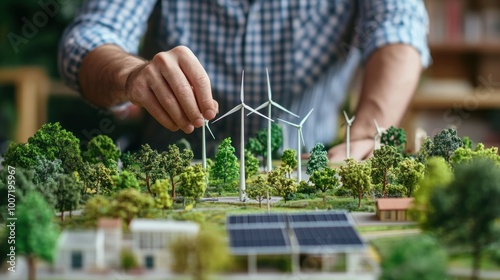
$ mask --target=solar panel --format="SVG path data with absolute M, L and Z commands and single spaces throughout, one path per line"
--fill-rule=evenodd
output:
M 352 226 L 331 226 L 327 227 L 306 227 L 294 228 L 295 235 L 300 246 L 334 246 L 357 245 L 363 245 L 362 241 L 359 237 L 357 233 Z
M 229 216 L 228 219 L 228 224 L 230 225 L 249 224 L 262 224 L 281 223 L 285 222 L 285 218 L 284 214 L 252 214 L 250 215 Z
M 342 212 L 323 212 L 319 213 L 310 213 L 290 214 L 289 217 L 291 222 L 304 222 L 314 223 L 337 222 L 348 222 L 348 219 L 346 213 Z
M 234 229 L 228 230 L 231 250 L 234 254 L 244 254 L 250 251 L 257 251 L 260 253 L 289 253 L 289 242 L 288 235 L 285 234 L 283 228 L 259 229 L 247 229 Z

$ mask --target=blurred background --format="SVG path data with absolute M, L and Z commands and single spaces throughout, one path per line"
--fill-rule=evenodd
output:
M 427 0 L 430 22 L 429 41 L 433 63 L 424 73 L 412 103 L 402 124 L 408 134 L 409 148 L 413 148 L 417 129 L 424 129 L 429 136 L 449 126 L 457 127 L 460 136 L 467 135 L 475 142 L 483 142 L 488 146 L 500 144 L 500 95 L 500 1 L 490 0 Z M 134 131 L 138 126 L 137 122 L 125 121 L 94 108 L 78 98 L 78 94 L 65 87 L 60 81 L 57 70 L 57 45 L 64 28 L 76 13 L 81 1 L 58 1 L 58 11 L 46 11 L 38 4 L 38 0 L 0 1 L 0 153 L 4 152 L 9 140 L 24 142 L 45 122 L 59 121 L 64 128 L 73 132 L 84 143 L 93 136 L 104 133 L 127 146 L 133 139 Z

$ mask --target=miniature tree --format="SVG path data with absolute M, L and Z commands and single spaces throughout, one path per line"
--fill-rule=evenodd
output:
M 231 138 L 225 138 L 222 142 L 217 151 L 215 158 L 214 165 L 211 171 L 210 175 L 212 179 L 221 182 L 225 185 L 231 183 L 239 178 L 239 166 L 238 161 L 235 155 L 235 148 L 231 144 Z
M 35 159 L 37 163 L 31 169 L 34 173 L 33 183 L 37 185 L 42 185 L 48 182 L 55 180 L 55 178 L 64 173 L 64 171 L 62 167 L 62 163 L 60 159 L 52 160 L 48 160 L 44 157 L 40 158 Z
M 133 160 L 136 164 L 138 168 L 136 171 L 138 177 L 144 180 L 148 191 L 151 195 L 151 184 L 162 177 L 163 173 L 164 173 L 160 167 L 161 158 L 157 151 L 152 149 L 149 144 L 141 145 L 141 149 L 133 156 Z
M 327 167 L 318 171 L 314 171 L 310 177 L 309 176 L 309 181 L 314 185 L 316 189 L 322 191 L 323 202 L 326 207 L 326 191 L 334 189 L 338 187 L 340 182 L 337 176 L 337 170 Z
M 406 138 L 406 134 L 402 128 L 396 128 L 393 126 L 391 126 L 382 133 L 381 138 L 381 144 L 393 146 L 401 153 L 403 153 L 407 140 Z
M 430 158 L 430 155 L 432 151 L 434 145 L 432 139 L 429 137 L 427 137 L 424 141 L 418 153 L 418 159 L 420 162 L 425 164 L 426 161 L 429 156 Z
M 423 178 L 425 166 L 421 163 L 413 159 L 409 158 L 405 158 L 399 165 L 398 170 L 398 180 L 403 187 L 405 188 L 407 197 L 411 197 L 412 193 L 418 185 L 419 181 Z
M 412 219 L 422 225 L 426 223 L 428 211 L 431 211 L 431 207 L 429 204 L 430 195 L 435 188 L 441 188 L 447 186 L 453 179 L 453 174 L 449 165 L 442 157 L 429 157 L 425 166 L 424 177 L 419 182 L 417 190 L 414 193 L 414 198 L 413 205 L 409 212 Z
M 201 164 L 195 164 L 197 165 L 187 167 L 179 176 L 179 194 L 186 198 L 192 198 L 195 202 L 204 195 L 207 186 L 205 178 L 206 178 L 206 172 L 203 168 Z
M 106 135 L 97 135 L 90 140 L 87 145 L 87 150 L 83 154 L 83 158 L 88 162 L 92 164 L 103 163 L 107 167 L 111 169 L 116 168 L 118 160 L 120 157 L 120 151 L 110 137 Z
M 327 152 L 325 149 L 324 145 L 321 143 L 317 143 L 313 148 L 310 153 L 310 157 L 308 162 L 307 165 L 306 174 L 311 175 L 312 175 L 314 171 L 321 171 L 322 169 L 327 167 L 328 161 Z
M 446 253 L 432 237 L 426 235 L 421 236 L 409 237 L 394 240 L 391 245 L 386 256 L 383 256 L 381 265 L 382 273 L 380 280 L 424 280 L 447 279 L 446 262 Z
M 265 175 L 261 174 L 256 177 L 256 179 L 247 187 L 246 192 L 249 198 L 257 200 L 259 203 L 259 208 L 261 208 L 261 204 L 263 200 L 267 198 L 267 195 L 269 191 L 269 187 L 266 176 Z
M 286 202 L 288 197 L 297 191 L 297 183 L 294 179 L 286 177 L 286 174 L 291 172 L 289 167 L 281 166 L 276 169 L 268 173 L 268 182 L 274 190 L 276 194 L 284 198 L 286 204 Z
M 282 165 L 289 166 L 292 171 L 296 169 L 298 165 L 296 151 L 291 149 L 287 149 L 285 150 L 284 150 L 281 158 L 282 164 Z M 289 177 L 291 176 L 289 173 Z
M 472 144 L 473 144 L 471 140 L 468 136 L 464 136 L 462 139 L 463 147 L 465 148 L 472 149 Z
M 55 179 L 56 188 L 55 193 L 56 199 L 56 203 L 55 207 L 61 214 L 61 221 L 64 221 L 64 211 L 71 211 L 77 209 L 80 201 L 80 196 L 82 188 L 82 184 L 76 181 L 73 175 L 62 174 Z
M 339 174 L 341 178 L 342 185 L 345 189 L 351 190 L 352 194 L 358 198 L 358 209 L 361 205 L 361 201 L 364 194 L 370 190 L 372 186 L 371 171 L 370 161 L 358 162 L 351 158 L 345 160 L 346 165 L 340 167 Z
M 150 208 L 154 207 L 154 201 L 152 197 L 148 195 L 143 194 L 136 190 L 131 188 L 127 188 L 118 192 L 115 197 L 111 204 L 110 213 L 112 216 L 121 218 L 128 226 L 133 219 L 139 217 L 145 217 Z
M 424 229 L 433 230 L 443 241 L 456 246 L 468 246 L 472 254 L 472 272 L 471 279 L 479 279 L 479 270 L 483 251 L 489 246 L 498 241 L 500 234 L 500 229 L 496 224 L 500 218 L 500 169 L 492 160 L 479 158 L 463 164 L 456 166 L 454 171 L 455 179 L 449 185 L 442 188 L 436 188 L 432 193 L 429 201 L 431 207 L 428 213 Z
M 267 129 L 262 129 L 257 132 L 255 138 L 250 138 L 246 148 L 253 154 L 262 156 L 265 159 L 267 155 L 267 141 L 268 133 Z M 273 157 L 275 157 L 277 152 L 283 144 L 283 135 L 282 128 L 278 125 L 272 122 L 271 127 L 271 152 Z
M 18 205 L 17 209 L 16 234 L 15 238 L 16 252 L 19 255 L 25 255 L 27 259 L 28 269 L 28 279 L 32 280 L 36 279 L 36 258 L 40 258 L 49 262 L 53 261 L 59 233 L 57 227 L 53 221 L 54 214 L 52 209 L 38 193 L 34 192 L 29 192 L 26 196 L 23 202 Z
M 121 153 L 120 158 L 120 160 L 122 164 L 122 170 L 133 170 L 134 168 L 134 155 L 129 151 L 128 151 L 124 153 Z
M 17 168 L 22 168 L 28 170 L 32 170 L 37 164 L 37 160 L 40 158 L 45 158 L 42 153 L 42 152 L 37 146 L 26 143 L 17 143 L 11 142 L 8 147 L 7 151 L 3 155 L 2 166 L 13 166 Z
M 461 147 L 456 150 L 451 158 L 451 163 L 457 164 L 465 161 L 469 161 L 475 158 L 488 158 L 494 161 L 498 164 L 500 164 L 500 157 L 498 154 L 498 147 L 492 147 L 486 150 L 482 143 L 479 143 L 474 150 L 465 147 Z
M 177 145 L 168 145 L 168 151 L 164 151 L 161 155 L 163 165 L 166 173 L 169 177 L 171 181 L 171 196 L 174 200 L 175 197 L 176 183 L 175 181 L 177 176 L 183 172 L 185 168 L 189 166 L 193 158 L 193 154 L 192 150 L 188 149 L 184 149 L 182 153 L 180 151 Z
M 161 179 L 163 180 L 157 180 L 151 187 L 154 197 L 154 204 L 156 208 L 161 209 L 163 218 L 165 215 L 165 211 L 166 209 L 170 209 L 172 206 L 173 201 L 168 192 L 168 190 L 170 186 L 170 181 L 166 179 Z
M 246 146 L 246 150 L 257 156 L 259 156 L 263 158 L 264 159 L 264 154 L 266 149 L 266 145 L 262 143 L 256 138 L 249 138 Z M 263 160 L 263 164 L 265 161 L 265 160 Z
M 105 217 L 110 215 L 111 203 L 105 196 L 101 195 L 96 195 L 91 198 L 86 202 L 83 210 L 82 215 L 91 227 L 95 227 L 99 218 Z
M 140 190 L 140 186 L 135 175 L 131 172 L 127 170 L 124 170 L 118 174 L 112 176 L 113 183 L 114 189 L 118 191 L 123 189 L 132 188 L 139 190 Z
M 95 194 L 102 194 L 109 195 L 113 193 L 113 184 L 114 186 L 113 176 L 115 175 L 111 169 L 107 168 L 104 164 L 100 163 L 92 165 L 86 162 L 83 166 L 82 179 L 84 180 L 86 189 L 85 190 L 86 193 Z
M 443 130 L 439 133 L 434 136 L 432 148 L 429 155 L 432 156 L 440 156 L 444 158 L 448 162 L 450 162 L 452 156 L 455 150 L 463 146 L 462 138 L 458 137 L 456 129 L 448 128 Z
M 252 153 L 245 149 L 245 179 L 247 179 L 259 173 L 259 161 Z
M 9 169 L 5 168 L 0 171 L 0 197 L 3 199 L 0 199 L 0 205 L 1 209 L 7 209 L 9 193 L 9 189 L 11 191 L 15 190 L 15 195 L 16 203 L 22 203 L 26 195 L 30 192 L 37 192 L 38 189 L 33 183 L 34 172 L 22 169 L 16 169 L 15 178 L 15 185 L 7 185 L 10 180 L 12 183 L 12 179 L 9 180 L 9 175 L 14 176 L 9 174 L 8 170 Z M 4 222 L 8 211 L 0 211 L 0 216 Z
M 397 150 L 395 147 L 386 145 L 374 151 L 374 157 L 371 158 L 371 166 L 372 170 L 371 174 L 373 184 L 382 184 L 382 196 L 384 197 L 388 196 L 386 190 L 389 183 L 388 176 L 391 168 L 396 168 L 403 158 L 401 154 Z

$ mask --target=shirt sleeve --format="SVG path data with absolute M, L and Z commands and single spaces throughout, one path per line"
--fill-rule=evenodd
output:
M 425 6 L 422 0 L 360 0 L 360 22 L 358 31 L 358 44 L 362 50 L 362 58 L 364 63 L 374 51 L 383 46 L 398 43 L 406 44 L 414 47 L 420 54 L 422 66 L 425 68 L 431 63 L 431 59 L 427 41 L 429 21 Z
M 58 62 L 59 71 L 65 83 L 74 89 L 80 90 L 78 75 L 81 62 L 88 53 L 99 46 L 106 44 L 114 44 L 120 47 L 129 53 L 134 54 L 138 53 L 139 42 L 146 29 L 148 19 L 155 5 L 156 0 L 147 0 L 143 1 L 137 0 L 89 0 L 84 2 L 80 11 L 73 21 L 66 29 L 62 37 L 59 45 Z

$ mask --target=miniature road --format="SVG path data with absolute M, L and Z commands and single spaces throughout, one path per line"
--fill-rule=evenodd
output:
M 213 201 L 213 202 L 218 203 L 233 203 L 238 204 L 245 203 L 245 204 L 249 203 L 254 204 L 258 204 L 258 201 L 257 201 L 253 199 L 248 199 L 244 202 L 241 202 L 238 197 L 215 197 Z M 273 204 L 283 199 L 282 197 L 274 196 L 273 195 L 270 199 L 270 203 Z M 262 202 L 263 205 L 267 204 L 267 200 L 265 198 Z M 210 198 L 205 198 L 204 201 L 211 201 Z

